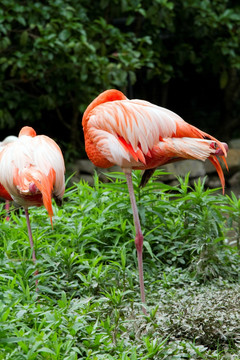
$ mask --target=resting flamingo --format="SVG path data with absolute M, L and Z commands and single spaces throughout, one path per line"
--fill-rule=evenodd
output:
M 126 176 L 132 209 L 136 234 L 135 243 L 137 252 L 141 298 L 142 303 L 145 304 L 145 298 L 142 257 L 143 237 L 134 193 L 131 174 L 133 169 L 144 169 L 141 185 L 145 185 L 151 175 L 158 166 L 184 159 L 196 159 L 204 161 L 208 158 L 215 167 L 220 178 L 223 189 L 225 184 L 223 172 L 216 155 L 222 157 L 226 165 L 227 144 L 220 142 L 212 136 L 187 123 L 178 115 L 167 109 L 143 100 L 130 100 L 120 91 L 112 89 L 105 91 L 92 101 L 85 111 L 82 120 L 85 142 L 86 153 L 95 166 L 107 168 L 116 164 L 121 167 Z M 143 306 L 143 310 L 146 315 L 146 310 Z
M 10 143 L 5 146 L 0 153 L 0 182 L 5 190 L 16 203 L 24 207 L 26 218 L 30 245 L 32 250 L 32 256 L 33 262 L 37 261 L 34 248 L 31 228 L 30 224 L 28 208 L 31 206 L 39 206 L 44 205 L 49 215 L 52 224 L 53 211 L 51 198 L 53 197 L 58 205 L 61 204 L 63 195 L 65 190 L 65 181 L 64 177 L 65 169 L 64 161 L 62 153 L 59 147 L 54 140 L 44 135 L 37 135 L 33 128 L 26 126 L 21 129 L 18 137 L 15 141 Z

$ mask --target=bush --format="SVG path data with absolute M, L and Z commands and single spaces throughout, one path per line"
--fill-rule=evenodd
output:
M 48 1 L 44 3 L 30 0 L 19 3 L 12 0 L 2 0 L 0 16 L 0 129 L 5 129 L 6 135 L 11 127 L 16 134 L 22 125 L 30 124 L 37 127 L 37 133 L 44 132 L 53 137 L 61 138 L 62 144 L 71 154 L 76 155 L 76 151 L 84 153 L 81 125 L 81 116 L 89 102 L 100 92 L 108 88 L 116 87 L 126 92 L 129 97 L 133 96 L 132 84 L 136 83 L 135 92 L 138 97 L 147 98 L 151 101 L 177 109 L 178 101 L 182 102 L 181 91 L 172 92 L 174 103 L 167 102 L 169 87 L 163 84 L 170 84 L 170 80 L 195 78 L 197 72 L 209 82 L 212 73 L 225 93 L 223 111 L 216 104 L 216 109 L 211 109 L 211 116 L 202 104 L 195 103 L 199 93 L 194 97 L 191 90 L 191 99 L 181 104 L 181 112 L 185 116 L 184 104 L 188 109 L 190 120 L 198 121 L 200 116 L 205 128 L 206 122 L 216 130 L 213 124 L 214 119 L 219 124 L 220 112 L 227 113 L 221 128 L 236 126 L 236 116 L 239 112 L 238 103 L 239 86 L 237 72 L 240 66 L 239 41 L 240 8 L 227 0 L 214 2 L 189 0 L 181 2 L 168 0 L 144 1 L 139 0 L 119 1 L 104 0 L 96 2 L 69 0 Z M 195 109 L 192 115 L 190 109 Z

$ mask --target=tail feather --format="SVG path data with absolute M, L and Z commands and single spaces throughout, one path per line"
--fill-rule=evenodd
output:
M 20 174 L 16 171 L 14 178 L 14 184 L 17 188 L 20 193 L 29 197 L 29 202 L 31 202 L 31 196 L 35 196 L 38 190 L 42 193 L 42 202 L 46 209 L 50 218 L 51 224 L 53 226 L 52 219 L 53 215 L 52 202 L 51 200 L 53 191 L 53 187 L 55 182 L 56 176 L 55 170 L 52 167 L 47 175 L 36 169 L 31 168 L 26 169 Z M 36 188 L 35 194 L 33 191 L 33 186 L 30 184 L 35 184 Z
M 223 193 L 224 195 L 225 189 L 225 180 L 224 176 L 223 171 L 219 162 L 219 161 L 216 156 L 212 156 L 210 157 L 209 158 L 209 159 L 215 168 L 217 172 L 221 182 Z
M 52 205 L 52 201 L 51 201 L 53 189 L 53 185 L 55 182 L 56 174 L 54 169 L 52 168 L 51 168 L 49 173 L 47 176 L 44 174 L 42 174 L 42 177 L 40 181 L 38 179 L 35 183 L 33 179 L 33 181 L 38 188 L 42 194 L 43 199 L 43 203 L 45 207 L 48 212 L 50 219 L 52 227 L 53 225 L 52 220 L 53 212 Z

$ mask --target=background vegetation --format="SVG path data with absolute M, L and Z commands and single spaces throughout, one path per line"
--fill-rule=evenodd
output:
M 91 360 L 188 359 L 239 359 L 239 339 L 240 300 L 239 296 L 240 202 L 234 195 L 224 197 L 204 188 L 200 181 L 191 190 L 187 179 L 179 179 L 178 186 L 172 187 L 151 181 L 145 189 L 138 189 L 139 173 L 134 179 L 141 220 L 144 232 L 144 267 L 147 297 L 148 317 L 142 316 L 139 294 L 133 224 L 126 184 L 121 174 L 114 174 L 114 183 L 100 184 L 96 175 L 94 188 L 80 182 L 67 190 L 63 208 L 55 210 L 53 231 L 43 208 L 31 209 L 31 218 L 36 249 L 39 286 L 36 292 L 34 272 L 28 240 L 25 219 L 21 210 L 11 212 L 11 220 L 6 222 L 4 209 L 1 203 L 0 253 L 0 360 L 66 360 L 87 359 Z M 1 0 L 0 15 L 0 119 L 1 139 L 11 133 L 16 135 L 23 125 L 33 125 L 37 131 L 53 137 L 61 146 L 67 159 L 77 156 L 85 157 L 81 121 L 82 114 L 89 102 L 100 92 L 114 86 L 126 93 L 129 98 L 143 98 L 176 111 L 189 122 L 226 141 L 239 134 L 238 120 L 240 103 L 239 61 L 240 51 L 240 8 L 236 1 L 224 0 L 185 0 L 181 1 L 155 0 L 70 0 L 26 1 Z
M 144 270 L 148 316 L 144 316 L 141 309 L 133 222 L 126 182 L 122 173 L 111 175 L 113 182 L 102 185 L 96 175 L 94 188 L 81 182 L 66 190 L 63 208 L 54 208 L 54 227 L 53 231 L 44 208 L 31 208 L 31 219 L 37 258 L 36 266 L 32 262 L 25 218 L 20 209 L 18 215 L 11 211 L 11 221 L 6 221 L 3 206 L 1 214 L 0 243 L 0 360 L 75 360 L 79 359 L 98 360 L 128 360 L 239 359 L 240 353 L 239 321 L 240 317 L 240 293 L 239 278 L 240 258 L 236 243 L 239 238 L 238 227 L 232 222 L 239 219 L 240 203 L 234 196 L 224 197 L 211 190 L 204 191 L 204 183 L 198 182 L 190 189 L 187 177 L 174 187 L 151 181 L 144 189 L 139 190 L 140 172 L 134 174 L 134 185 L 144 233 Z M 36 277 L 39 281 L 37 292 L 35 282 Z M 33 276 L 37 266 L 39 275 Z M 233 210 L 237 218 L 231 218 Z
M 130 98 L 135 97 L 143 98 L 176 111 L 188 121 L 227 140 L 231 137 L 239 135 L 238 123 L 240 84 L 239 79 L 240 57 L 240 8 L 235 1 L 186 0 L 182 1 L 158 0 L 104 0 L 91 2 L 87 0 L 49 0 L 45 2 L 2 0 L 0 12 L 0 126 L 2 138 L 10 132 L 17 134 L 22 125 L 32 124 L 39 133 L 46 133 L 61 142 L 63 149 L 73 155 L 77 152 L 83 157 L 84 151 L 81 121 L 82 114 L 89 102 L 100 92 L 108 88 L 115 87 L 125 92 Z

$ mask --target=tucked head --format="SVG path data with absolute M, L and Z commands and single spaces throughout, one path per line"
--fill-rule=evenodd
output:
M 223 149 L 222 149 L 218 146 L 217 145 L 216 150 L 215 155 L 220 156 L 226 156 L 226 154 L 228 151 L 228 145 L 226 143 L 222 142 L 223 148 L 225 149 L 226 153 L 224 153 Z

